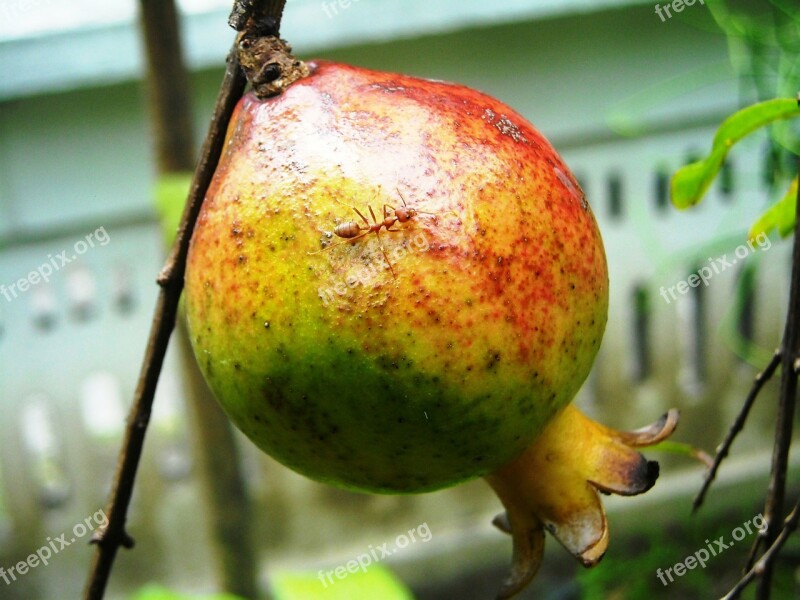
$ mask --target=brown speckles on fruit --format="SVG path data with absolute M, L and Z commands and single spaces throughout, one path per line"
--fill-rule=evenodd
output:
M 195 232 L 187 273 L 187 307 L 193 331 L 209 331 L 194 340 L 196 351 L 215 357 L 205 374 L 233 421 L 248 424 L 247 434 L 266 451 L 301 472 L 334 483 L 384 491 L 435 489 L 490 470 L 521 450 L 551 416 L 569 401 L 587 372 L 603 330 L 607 291 L 602 247 L 595 223 L 569 190 L 569 171 L 540 134 L 507 106 L 467 88 L 319 62 L 314 73 L 268 101 L 243 98 Z M 326 231 L 338 227 L 343 246 L 313 257 Z M 379 258 L 382 266 L 356 281 L 351 276 Z M 334 301 L 326 304 L 319 291 L 331 288 Z M 266 420 L 254 429 L 253 413 Z M 335 447 L 329 427 L 338 427 Z M 398 276 L 387 274 L 386 258 Z M 559 180 L 555 168 L 564 172 L 567 183 Z

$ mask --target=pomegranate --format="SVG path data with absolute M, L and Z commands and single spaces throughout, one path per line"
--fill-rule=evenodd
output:
M 652 487 L 659 470 L 632 448 L 658 442 L 676 427 L 673 411 L 649 429 L 623 434 L 593 423 L 569 405 L 590 370 L 602 338 L 608 309 L 607 267 L 601 236 L 582 189 L 554 149 L 525 119 L 497 100 L 463 86 L 318 61 L 280 95 L 262 100 L 250 92 L 240 101 L 230 125 L 226 145 L 194 231 L 187 267 L 185 297 L 192 342 L 201 368 L 227 415 L 258 447 L 287 466 L 314 479 L 350 489 L 382 493 L 424 493 L 484 475 L 507 509 L 495 524 L 514 535 L 514 568 L 499 597 L 511 597 L 534 576 L 541 554 L 545 527 L 585 564 L 594 564 L 605 551 L 608 530 L 596 490 L 634 495 Z

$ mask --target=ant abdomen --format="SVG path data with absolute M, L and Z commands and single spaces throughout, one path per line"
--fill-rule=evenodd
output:
M 337 225 L 334 230 L 335 235 L 341 238 L 350 239 L 358 236 L 362 229 L 357 222 L 350 221 L 348 222 L 344 222 Z

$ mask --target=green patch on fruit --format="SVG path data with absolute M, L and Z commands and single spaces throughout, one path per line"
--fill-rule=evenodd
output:
M 413 354 L 365 353 L 357 343 L 347 344 L 331 336 L 323 343 L 304 337 L 296 325 L 282 337 L 277 323 L 262 333 L 271 343 L 258 348 L 254 355 L 223 351 L 219 357 L 207 345 L 201 366 L 212 386 L 222 398 L 226 398 L 225 410 L 239 428 L 265 452 L 311 478 L 362 490 L 381 492 L 417 492 L 442 488 L 443 482 L 454 484 L 495 468 L 523 450 L 550 415 L 542 406 L 552 406 L 554 410 L 568 399 L 557 395 L 550 404 L 535 401 L 528 382 L 506 380 L 504 386 L 468 394 L 463 387 L 449 384 L 413 358 Z M 523 437 L 518 431 L 532 432 Z

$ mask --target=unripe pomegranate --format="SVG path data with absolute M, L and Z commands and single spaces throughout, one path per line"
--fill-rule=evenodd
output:
M 602 339 L 608 307 L 607 267 L 600 234 L 582 189 L 553 148 L 525 119 L 499 101 L 465 87 L 319 61 L 279 96 L 260 100 L 251 92 L 240 101 L 230 126 L 226 146 L 196 226 L 187 265 L 186 306 L 193 344 L 200 366 L 226 413 L 257 446 L 289 467 L 312 478 L 351 489 L 384 493 L 424 493 L 484 475 L 508 510 L 496 523 L 514 535 L 515 567 L 500 596 L 509 598 L 536 573 L 546 528 L 586 564 L 595 564 L 605 549 L 608 533 L 596 490 L 634 495 L 651 487 L 658 469 L 631 449 L 666 437 L 676 425 L 674 413 L 646 431 L 624 435 L 591 422 L 569 405 L 588 373 Z

